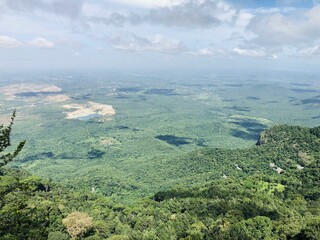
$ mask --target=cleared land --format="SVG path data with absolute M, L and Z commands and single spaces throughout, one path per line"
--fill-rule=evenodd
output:
M 103 104 L 92 102 L 88 102 L 85 104 L 72 104 L 64 105 L 63 107 L 69 110 L 74 110 L 66 113 L 66 119 L 76 119 L 88 117 L 93 116 L 109 117 L 115 115 L 115 110 L 112 105 Z

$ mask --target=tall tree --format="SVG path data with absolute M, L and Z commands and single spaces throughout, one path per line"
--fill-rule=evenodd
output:
M 4 126 L 2 123 L 0 126 L 0 167 L 2 167 L 12 161 L 22 149 L 24 147 L 25 143 L 25 141 L 20 142 L 17 147 L 13 152 L 9 153 L 3 153 L 5 149 L 11 146 L 11 140 L 10 136 L 14 119 L 16 115 L 16 112 L 14 111 L 11 117 L 11 120 L 8 126 Z

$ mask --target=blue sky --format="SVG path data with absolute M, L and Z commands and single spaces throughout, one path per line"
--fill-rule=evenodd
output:
M 0 69 L 91 69 L 124 70 L 206 70 L 229 69 L 295 69 L 312 71 L 317 70 L 320 62 L 320 1 L 315 0 L 176 0 L 0 0 Z

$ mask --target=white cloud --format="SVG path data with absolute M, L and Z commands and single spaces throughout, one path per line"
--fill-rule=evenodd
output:
M 302 56 L 320 56 L 320 45 L 316 45 L 316 46 L 308 48 L 301 49 L 299 52 Z
M 239 27 L 243 27 L 243 28 L 247 26 L 250 22 L 251 20 L 254 16 L 253 14 L 245 11 L 239 11 L 238 17 L 235 23 L 235 25 Z
M 127 34 L 123 35 L 117 35 L 112 37 L 111 40 L 115 48 L 119 50 L 136 52 L 149 51 L 155 52 L 170 53 L 179 52 L 183 50 L 184 48 L 183 44 L 178 40 L 165 37 L 159 34 L 149 37 L 141 37 L 134 34 Z
M 225 51 L 222 49 L 203 48 L 202 48 L 200 49 L 199 49 L 195 51 L 190 52 L 191 55 L 200 56 L 208 57 L 211 56 L 217 56 L 225 54 Z
M 209 27 L 223 23 L 233 23 L 237 17 L 237 9 L 223 0 L 113 0 L 114 3 L 121 3 L 148 8 L 141 11 L 133 11 L 114 9 L 108 7 L 113 5 L 107 2 L 97 2 L 86 0 L 8 0 L 4 0 L 8 8 L 14 11 L 25 14 L 34 15 L 42 17 L 46 17 L 46 15 L 67 17 L 72 19 L 74 23 L 79 23 L 83 24 L 92 23 L 102 23 L 115 26 L 120 27 L 127 23 L 134 25 L 146 23 L 163 25 L 171 27 L 179 27 L 196 28 Z
M 89 61 L 89 55 L 96 61 L 105 61 L 104 55 L 99 52 L 108 53 L 113 60 L 118 58 L 121 65 L 125 52 L 139 52 L 139 58 L 147 64 L 151 57 L 177 59 L 182 62 L 186 62 L 199 56 L 198 60 L 207 64 L 213 60 L 218 59 L 224 60 L 235 59 L 262 58 L 256 61 L 271 59 L 298 59 L 303 57 L 320 56 L 320 5 L 312 5 L 312 0 L 302 0 L 307 6 L 298 5 L 299 0 L 294 0 L 297 4 L 290 5 L 291 0 L 281 0 L 281 4 L 265 4 L 256 0 L 248 0 L 248 4 L 233 0 L 102 0 L 98 1 L 86 0 L 0 0 L 0 36 L 0 47 L 13 48 L 22 47 L 15 51 L 14 58 L 20 61 L 18 56 L 23 54 L 25 48 L 49 48 L 59 48 L 53 56 L 62 56 Z M 47 58 L 47 51 L 41 51 L 36 53 Z M 142 52 L 166 53 L 160 56 L 156 54 L 143 54 Z M 249 6 L 267 6 L 272 6 L 254 9 Z M 126 55 L 130 58 L 136 60 L 135 55 Z M 213 57 L 206 60 L 199 57 Z M 3 51 L 5 55 L 12 52 Z M 122 53 L 113 49 L 124 51 Z M 30 55 L 30 59 L 36 57 Z
M 258 49 L 248 49 L 234 48 L 233 51 L 234 52 L 239 55 L 243 56 L 256 57 L 262 57 L 266 56 L 266 54 L 264 50 Z
M 25 44 L 18 40 L 7 36 L 0 36 L 0 47 L 5 48 L 16 48 L 24 46 L 28 46 L 38 48 L 54 48 L 55 46 L 55 44 L 53 42 L 49 41 L 46 39 L 41 37 L 35 38 Z
M 36 38 L 34 38 L 34 39 L 28 42 L 29 46 L 37 48 L 51 49 L 55 47 L 55 44 L 52 42 L 44 38 L 40 37 Z
M 142 18 L 143 21 L 152 23 L 156 24 L 160 24 L 168 26 L 175 26 L 191 28 L 204 28 L 214 26 L 223 23 L 233 23 L 236 17 L 237 12 L 235 8 L 228 4 L 222 1 L 204 0 L 186 0 L 178 5 L 172 7 L 168 7 L 151 10 L 150 13 Z
M 164 7 L 177 5 L 184 1 L 185 0 L 113 0 L 114 2 L 128 4 L 126 5 L 131 5 L 145 8 Z
M 110 14 L 110 9 L 106 8 L 104 5 L 100 4 L 93 4 L 89 2 L 85 2 L 82 7 L 82 16 L 87 18 L 94 17 L 103 17 L 109 14 Z
M 19 41 L 13 38 L 6 36 L 0 36 L 0 47 L 5 48 L 17 48 L 23 45 L 22 44 L 20 41 Z
M 297 12 L 292 13 L 288 15 L 282 13 L 270 14 L 266 14 L 258 15 L 252 19 L 248 27 L 248 30 L 253 32 L 256 36 L 252 41 L 254 43 L 259 45 L 268 46 L 278 46 L 306 44 L 314 42 L 320 38 L 320 5 L 312 8 L 303 13 L 302 15 Z
M 214 0 L 186 0 L 182 1 L 178 1 L 176 5 L 153 8 L 142 13 L 140 12 L 131 12 L 126 14 L 118 12 L 114 12 L 110 13 L 106 16 L 95 16 L 85 19 L 90 22 L 103 23 L 106 25 L 111 25 L 120 27 L 127 23 L 135 25 L 146 23 L 157 25 L 164 25 L 168 27 L 200 28 L 207 28 L 221 24 L 233 24 L 237 17 L 238 11 L 232 5 L 228 4 L 221 0 L 216 1 Z M 94 10 L 85 10 L 89 13 Z
M 7 6 L 13 10 L 20 11 L 28 13 L 33 13 L 38 10 L 47 12 L 63 16 L 70 18 L 75 18 L 79 16 L 82 8 L 82 5 L 84 0 L 6 0 L 4 1 L 6 5 Z
M 270 8 L 260 7 L 262 8 L 258 8 L 254 10 L 255 13 L 260 14 L 269 14 L 282 13 L 287 14 L 296 10 L 296 8 L 292 7 L 274 7 Z

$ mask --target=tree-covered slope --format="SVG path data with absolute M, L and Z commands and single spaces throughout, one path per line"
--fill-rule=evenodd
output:
M 149 165 L 147 163 L 140 167 L 142 175 L 147 175 L 146 180 L 151 179 L 156 182 L 149 182 L 148 185 L 158 188 L 164 189 L 174 185 L 193 186 L 217 179 L 221 179 L 227 177 L 237 178 L 258 173 L 264 173 L 270 175 L 278 175 L 278 171 L 282 174 L 286 172 L 295 172 L 309 164 L 320 158 L 319 147 L 320 144 L 319 139 L 314 133 L 318 128 L 311 129 L 303 127 L 281 125 L 283 126 L 276 126 L 262 133 L 256 145 L 249 148 L 231 150 L 227 149 L 209 148 L 203 148 L 182 156 L 170 157 L 156 161 Z M 156 183 L 160 183 L 158 187 Z
M 208 148 L 195 151 L 183 157 L 169 159 L 162 162 L 159 174 L 163 174 L 163 185 L 167 176 L 177 182 L 181 179 L 181 186 L 168 190 L 161 191 L 148 199 L 142 199 L 131 206 L 119 204 L 98 193 L 86 191 L 78 192 L 69 187 L 61 186 L 28 174 L 22 171 L 1 167 L 0 172 L 0 239 L 82 239 L 320 239 L 320 181 L 320 148 L 319 127 L 311 129 L 302 127 L 276 126 L 262 133 L 257 145 L 247 149 L 233 150 L 212 149 Z

